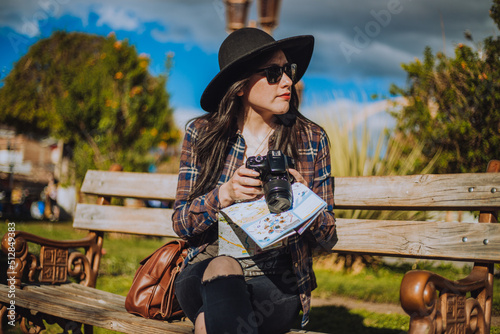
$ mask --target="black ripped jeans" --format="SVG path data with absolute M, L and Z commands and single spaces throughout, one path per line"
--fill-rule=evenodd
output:
M 176 296 L 187 317 L 194 323 L 199 313 L 205 312 L 205 322 L 208 334 L 277 334 L 289 331 L 301 308 L 300 300 L 295 277 L 292 272 L 282 275 L 263 275 L 250 278 L 246 280 L 240 275 L 221 276 L 202 283 L 203 274 L 211 259 L 207 259 L 201 262 L 190 264 L 181 272 L 175 282 Z

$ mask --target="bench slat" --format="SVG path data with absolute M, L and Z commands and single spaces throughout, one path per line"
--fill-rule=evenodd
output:
M 16 289 L 16 307 L 27 308 L 33 310 L 82 323 L 108 329 L 115 331 L 137 334 L 148 333 L 157 333 L 188 334 L 192 333 L 192 327 L 160 321 L 153 321 L 146 319 L 127 313 L 124 307 L 119 311 L 111 309 L 102 308 L 99 304 L 99 299 L 91 300 L 85 305 L 81 300 L 77 303 L 73 300 L 59 298 L 59 293 L 55 293 L 51 295 L 50 288 L 46 287 L 41 292 L 33 289 L 24 290 Z M 8 287 L 0 283 L 0 302 L 9 303 L 8 296 Z M 99 296 L 106 298 L 107 292 L 100 291 Z M 88 291 L 97 291 L 94 289 L 81 286 L 81 289 L 91 289 Z M 54 292 L 58 290 L 58 286 L 51 286 Z
M 88 304 L 96 303 L 99 307 L 107 310 L 122 311 L 124 303 L 123 297 L 119 295 L 115 295 L 111 296 L 107 294 L 103 296 L 101 295 L 100 290 L 94 289 L 90 291 L 81 287 L 82 285 L 74 283 L 62 284 L 56 288 L 51 285 L 29 286 L 25 287 L 23 291 L 29 291 L 40 294 L 47 294 L 55 298 L 67 300 L 69 302 L 84 306 Z
M 101 292 L 101 290 L 85 288 L 85 286 L 82 290 L 81 285 L 74 283 L 69 284 L 64 284 L 59 286 L 58 289 L 62 292 L 57 295 L 62 297 L 66 299 L 68 294 L 75 297 L 92 298 L 98 301 L 99 305 L 106 305 L 102 307 L 112 308 L 121 311 L 123 310 L 124 301 L 124 297 L 120 296 L 121 295 L 110 294 L 106 292 Z M 188 326 L 189 328 L 193 328 L 193 323 L 187 318 L 182 321 L 175 321 L 175 324 L 179 326 Z M 292 330 L 286 334 L 296 333 L 319 334 L 323 334 L 325 333 L 314 332 L 302 330 Z M 66 297 L 62 293 L 66 294 Z
M 411 257 L 476 262 L 474 261 L 495 262 L 500 261 L 500 224 L 437 222 L 385 221 L 353 219 L 339 219 L 337 221 L 337 243 L 331 248 L 336 252 L 348 252 L 401 257 Z
M 120 295 L 111 293 L 95 288 L 90 288 L 84 287 L 80 284 L 74 283 L 67 284 L 60 284 L 58 287 L 59 290 L 68 296 L 80 297 L 87 298 L 92 298 L 98 301 L 99 304 L 102 304 L 101 300 L 105 301 L 106 306 L 114 308 L 121 307 L 123 310 L 124 301 L 124 297 Z M 137 263 L 137 268 L 139 265 Z
M 171 217 L 174 210 L 170 209 L 135 207 L 127 207 L 106 205 L 88 204 L 77 204 L 73 226 L 73 228 L 101 231 L 105 231 L 127 233 L 144 235 L 167 236 L 177 236 L 173 230 Z
M 95 326 L 123 332 L 136 334 L 151 333 L 180 334 L 192 333 L 193 325 L 188 319 L 171 323 L 158 320 L 148 320 L 128 313 L 124 307 L 125 297 L 100 290 L 83 286 L 74 283 L 57 286 L 27 286 L 24 290 L 16 289 L 16 307 L 29 308 L 48 314 L 64 318 L 69 316 L 74 321 L 80 322 Z M 8 304 L 10 303 L 7 285 L 0 284 L 0 302 Z M 300 330 L 292 330 L 286 334 L 302 333 L 315 334 L 323 334 L 323 333 Z
M 409 210 L 490 210 L 500 207 L 500 173 L 462 173 L 458 174 L 439 174 L 396 176 L 334 177 L 335 204 L 337 209 L 398 209 L 405 208 Z M 146 199 L 171 200 L 175 199 L 177 183 L 177 174 L 161 174 L 100 171 L 88 170 L 82 188 L 83 193 L 106 196 L 131 197 Z
M 500 173 L 463 173 L 459 174 L 440 174 L 397 176 L 336 177 L 334 179 L 335 209 L 374 209 L 374 210 L 407 208 L 408 211 L 417 210 L 431 211 L 436 210 L 457 210 L 466 211 L 499 209 L 500 205 Z
M 174 174 L 138 173 L 139 172 L 121 172 L 103 171 L 89 170 L 86 174 L 81 190 L 83 193 L 106 196 L 129 197 L 145 199 L 170 200 L 175 199 L 176 194 L 177 180 L 178 176 Z
M 448 260 L 498 262 L 500 258 L 500 224 L 458 223 L 450 222 L 398 221 L 351 219 L 339 219 L 337 221 L 337 236 L 338 240 L 333 250 L 337 252 L 352 252 L 404 257 L 419 257 Z M 78 204 L 76 213 L 74 227 L 84 229 L 172 237 L 177 237 L 172 228 L 171 214 L 173 209 L 137 208 L 113 206 L 104 206 L 88 204 Z M 489 240 L 487 244 L 483 243 L 485 239 Z M 468 242 L 462 241 L 465 236 Z

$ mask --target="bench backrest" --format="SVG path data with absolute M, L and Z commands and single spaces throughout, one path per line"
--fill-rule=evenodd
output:
M 108 205 L 90 204 L 77 204 L 73 227 L 81 229 L 159 236 L 177 236 L 172 228 L 172 217 L 173 209 Z M 170 202 L 176 199 L 177 175 L 171 174 L 161 174 L 126 172 L 102 171 L 89 170 L 86 174 L 81 190 L 85 194 L 101 197 L 134 198 L 146 200 L 150 199 Z
M 496 222 L 496 213 L 500 208 L 500 173 L 469 173 L 465 174 L 437 174 L 402 176 L 334 177 L 334 192 L 336 209 L 425 211 L 470 211 L 493 212 L 494 214 L 480 217 L 480 221 L 485 220 Z M 500 224 L 487 224 L 446 222 L 339 219 L 337 221 L 337 233 L 331 249 L 337 252 L 365 253 L 377 255 L 470 261 L 500 262 Z M 73 227 L 81 229 L 173 237 L 177 237 L 172 229 L 172 209 L 90 204 L 78 204 Z M 88 170 L 81 189 L 83 193 L 105 197 L 114 197 L 148 199 L 172 202 L 175 198 L 177 175 L 102 171 Z M 496 161 L 493 167 L 498 169 L 500 162 Z

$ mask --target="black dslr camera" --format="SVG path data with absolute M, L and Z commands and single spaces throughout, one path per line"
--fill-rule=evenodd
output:
M 267 156 L 253 156 L 248 158 L 246 162 L 246 167 L 254 170 L 260 173 L 259 179 L 264 183 L 263 190 L 264 188 L 265 200 L 271 213 L 279 213 L 289 210 L 293 203 L 293 195 L 291 187 L 291 184 L 294 180 L 293 176 L 288 173 L 288 168 L 292 168 L 295 169 L 295 163 L 294 159 L 285 155 L 279 150 L 272 150 L 267 153 Z

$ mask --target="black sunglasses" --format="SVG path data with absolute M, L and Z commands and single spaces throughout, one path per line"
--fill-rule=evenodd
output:
M 293 83 L 295 83 L 297 66 L 297 65 L 293 63 L 291 64 L 287 64 L 280 66 L 275 64 L 270 66 L 266 68 L 256 70 L 254 73 L 265 72 L 267 80 L 269 84 L 274 84 L 280 81 L 284 72 L 291 79 Z

